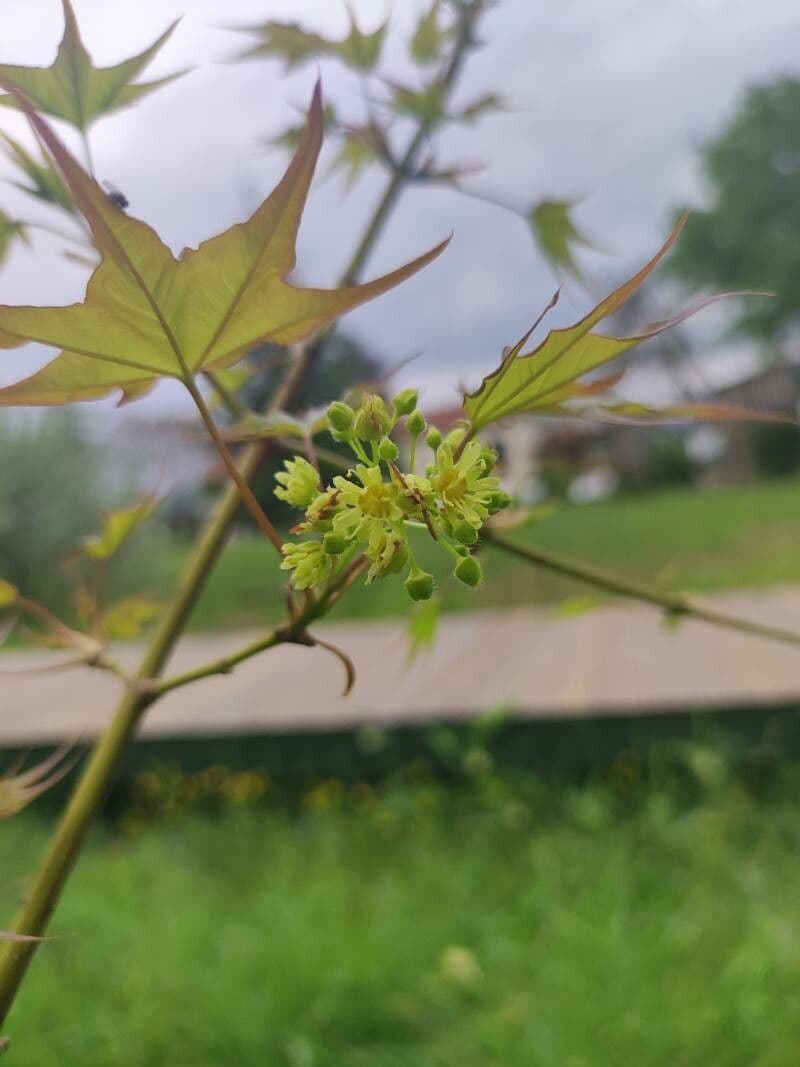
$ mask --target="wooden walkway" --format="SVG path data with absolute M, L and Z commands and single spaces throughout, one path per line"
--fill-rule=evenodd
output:
M 658 613 L 642 605 L 617 603 L 577 617 L 561 618 L 546 610 L 521 610 L 445 617 L 434 648 L 410 663 L 404 625 L 398 621 L 332 624 L 318 627 L 319 634 L 341 645 L 355 660 L 359 676 L 350 697 L 340 698 L 344 673 L 336 660 L 320 649 L 281 647 L 241 666 L 231 676 L 209 679 L 170 694 L 149 713 L 142 732 L 149 737 L 211 736 L 218 733 L 251 734 L 303 729 L 328 729 L 368 723 L 407 724 L 433 719 L 460 719 L 498 708 L 522 717 L 545 718 L 745 706 L 800 701 L 800 650 L 687 620 L 674 629 L 665 628 Z M 90 737 L 105 726 L 121 687 L 115 679 L 85 669 L 30 677 L 0 676 L 0 746 Z M 800 587 L 708 598 L 708 602 L 727 612 L 800 630 Z M 253 635 L 195 636 L 186 640 L 171 669 L 181 671 L 243 644 Z M 0 654 L 0 670 L 36 667 L 53 660 L 47 653 L 16 651 Z M 134 664 L 138 649 L 128 647 L 119 652 L 125 663 Z

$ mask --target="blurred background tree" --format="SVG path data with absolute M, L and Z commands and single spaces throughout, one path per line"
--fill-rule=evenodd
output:
M 800 186 L 800 79 L 786 78 L 748 89 L 741 107 L 727 127 L 703 148 L 700 160 L 711 190 L 708 209 L 693 213 L 669 266 L 689 286 L 710 285 L 727 289 L 771 289 L 775 293 L 773 300 L 748 302 L 737 323 L 742 330 L 767 342 L 769 355 L 781 357 L 792 356 L 789 346 L 800 324 Z
M 2 419 L 0 427 L 0 568 L 7 579 L 27 591 L 30 597 L 61 605 L 66 594 L 66 583 L 57 563 L 74 548 L 76 541 L 90 530 L 97 514 L 97 495 L 94 473 L 100 469 L 92 448 L 81 432 L 80 419 L 73 409 L 64 409 L 26 420 Z

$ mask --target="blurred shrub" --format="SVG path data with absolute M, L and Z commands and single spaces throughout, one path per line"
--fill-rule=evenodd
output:
M 777 477 L 788 476 L 800 469 L 800 437 L 795 426 L 775 424 L 764 424 L 750 429 L 754 461 L 758 473 L 765 477 Z
M 622 490 L 627 491 L 640 491 L 691 485 L 694 478 L 694 463 L 687 451 L 683 435 L 659 433 L 648 436 L 642 443 L 644 452 L 640 468 L 635 472 L 623 472 L 622 477 Z
M 24 421 L 17 418 L 0 420 L 0 575 L 20 588 L 27 597 L 39 601 L 73 623 L 74 582 L 80 577 L 79 568 L 63 566 L 83 536 L 99 531 L 102 509 L 130 503 L 140 493 L 135 487 L 115 485 L 113 499 L 108 493 L 103 448 L 84 438 L 79 416 L 69 409 L 42 413 Z M 156 521 L 150 520 L 132 536 L 112 568 L 108 591 L 114 598 L 143 592 L 158 598 L 164 583 L 161 554 L 167 540 L 156 513 Z

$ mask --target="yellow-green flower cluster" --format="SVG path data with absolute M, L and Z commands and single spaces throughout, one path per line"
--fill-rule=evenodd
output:
M 438 542 L 455 560 L 454 576 L 471 587 L 482 581 L 481 565 L 471 552 L 487 519 L 510 502 L 492 471 L 497 456 L 459 428 L 445 438 L 435 427 L 429 429 L 417 405 L 417 392 L 408 388 L 395 396 L 390 406 L 378 395 L 366 395 L 357 410 L 339 401 L 328 408 L 329 429 L 335 439 L 350 446 L 358 462 L 344 475 L 337 475 L 330 486 L 322 487 L 315 467 L 301 456 L 287 461 L 277 477 L 276 496 L 305 511 L 305 519 L 295 529 L 309 538 L 283 545 L 283 569 L 291 571 L 293 584 L 300 590 L 320 585 L 345 568 L 361 552 L 369 562 L 367 584 L 381 576 L 407 571 L 405 586 L 412 599 L 423 600 L 433 595 L 434 579 L 415 562 L 408 531 L 418 529 Z M 401 418 L 411 439 L 410 470 L 404 473 L 398 465 L 399 449 L 391 436 Z M 434 458 L 424 475 L 414 473 L 417 440 L 425 433 Z

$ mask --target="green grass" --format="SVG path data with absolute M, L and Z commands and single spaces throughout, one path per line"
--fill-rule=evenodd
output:
M 295 815 L 251 811 L 151 828 L 133 840 L 96 834 L 71 884 L 54 927 L 65 936 L 42 947 L 6 1029 L 15 1041 L 8 1065 L 104 1067 L 435 1067 L 675 1067 L 792 1067 L 800 1061 L 798 894 L 800 790 L 784 789 L 782 799 L 758 802 L 731 784 L 688 809 L 654 787 L 634 806 L 620 804 L 607 785 L 563 790 L 540 805 L 507 791 L 498 800 L 455 804 L 429 785 L 348 807 Z M 0 841 L 4 913 L 43 843 L 43 826 L 29 818 L 6 823 Z
M 711 590 L 800 582 L 800 481 L 780 481 L 734 490 L 707 492 L 679 490 L 582 506 L 567 505 L 539 524 L 516 535 L 521 539 L 627 575 L 653 581 L 671 590 Z M 286 575 L 279 571 L 271 548 L 254 538 L 239 538 L 224 555 L 192 621 L 196 629 L 217 629 L 255 625 L 278 618 Z M 556 577 L 492 550 L 485 555 L 486 584 L 476 593 L 449 579 L 449 559 L 423 538 L 418 541 L 420 562 L 436 574 L 445 610 L 465 610 L 533 603 L 553 603 L 587 593 L 586 587 Z M 338 617 L 375 617 L 406 612 L 408 601 L 399 578 L 355 589 L 338 608 Z M 176 581 L 186 557 L 186 550 L 173 548 L 162 554 L 160 584 L 165 589 Z

